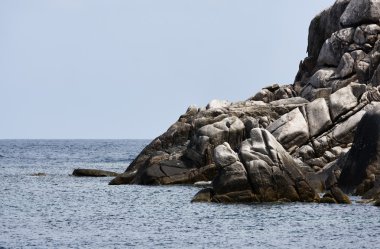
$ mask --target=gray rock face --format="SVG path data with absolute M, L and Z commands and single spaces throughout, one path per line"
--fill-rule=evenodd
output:
M 317 61 L 319 65 L 330 66 L 338 66 L 339 61 L 338 60 L 339 57 L 336 54 L 337 51 L 334 50 L 333 43 L 334 41 L 330 40 L 332 39 L 327 39 L 323 45 Z
M 244 136 L 245 127 L 243 123 L 239 118 L 235 117 L 228 117 L 219 122 L 218 122 L 204 126 L 197 131 L 199 137 L 204 137 L 202 136 L 208 137 L 210 143 L 214 145 L 218 145 L 224 143 L 222 142 L 227 141 L 234 146 L 241 141 Z
M 224 108 L 229 106 L 232 104 L 229 101 L 225 100 L 212 100 L 206 107 L 206 109 L 211 109 Z
M 224 143 L 223 145 L 219 145 L 215 150 L 215 162 L 218 168 L 218 173 L 213 182 L 213 187 L 214 195 L 211 200 L 217 202 L 242 202 L 251 201 L 254 199 L 249 199 L 254 196 L 250 191 L 250 186 L 247 177 L 247 173 L 243 165 L 238 158 L 236 153 L 231 149 L 228 143 Z
M 238 154 L 233 151 L 228 143 L 224 142 L 223 145 L 220 145 L 215 148 L 214 153 L 214 160 L 217 166 L 224 167 L 233 164 L 238 161 L 239 161 Z
M 297 96 L 296 93 L 291 85 L 289 85 L 279 86 L 278 84 L 274 84 L 274 85 L 263 88 L 263 89 L 250 99 L 250 100 L 261 101 L 268 103 L 277 100 L 285 99 L 295 97 Z
M 269 132 L 263 129 L 256 128 L 251 131 L 250 138 L 243 142 L 240 149 L 240 157 L 244 161 L 240 162 L 237 158 L 236 155 L 226 143 L 215 148 L 215 162 L 218 167 L 218 173 L 213 182 L 213 189 L 211 197 L 211 201 L 216 202 L 257 202 L 290 201 L 304 201 L 311 202 L 319 199 L 314 191 L 309 185 L 293 159 Z
M 319 54 L 323 44 L 331 35 L 333 33 L 340 30 L 340 18 L 347 6 L 350 0 L 337 0 L 334 5 L 318 14 L 311 22 L 309 27 L 309 31 L 308 44 L 307 51 L 310 59 L 304 61 L 308 64 L 315 65 Z M 310 70 L 306 70 L 310 74 Z M 306 69 L 309 67 L 304 67 Z
M 367 23 L 378 23 L 380 18 L 380 0 L 351 0 L 344 12 L 340 18 L 341 25 L 345 27 L 354 26 Z
M 330 110 L 332 119 L 335 120 L 341 115 L 345 113 L 356 106 L 358 104 L 358 100 L 357 99 L 353 93 L 351 87 L 347 87 L 340 89 L 331 95 L 329 99 L 331 108 Z
M 308 140 L 309 136 L 309 131 L 307 123 L 304 117 L 299 108 L 297 108 L 292 111 L 284 115 L 279 119 L 275 121 L 269 126 L 267 128 L 280 143 L 284 145 L 285 148 L 291 148 L 292 146 L 299 145 L 304 143 Z
M 320 98 L 315 100 L 306 106 L 307 119 L 308 119 L 310 134 L 311 136 L 315 136 L 321 133 L 327 129 L 328 127 L 332 125 L 332 123 L 329 112 L 329 108 L 325 99 L 324 98 Z
M 336 72 L 336 70 L 332 68 L 325 68 L 318 70 L 310 79 L 310 85 L 311 85 L 315 88 L 323 88 L 331 86 L 331 82 Z
M 351 53 L 344 53 L 342 57 L 337 69 L 338 73 L 340 78 L 344 78 L 352 74 L 354 69 L 354 60 L 350 54 Z

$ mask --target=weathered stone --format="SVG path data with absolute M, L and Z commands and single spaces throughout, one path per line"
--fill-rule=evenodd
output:
M 357 50 L 353 51 L 350 53 L 355 62 L 359 61 L 365 58 L 368 55 L 362 50 Z
M 305 179 L 298 166 L 292 158 L 268 131 L 261 129 L 252 129 L 250 139 L 243 141 L 240 151 L 244 165 L 246 165 L 249 181 L 255 194 L 260 200 L 265 202 L 270 201 L 275 201 L 284 198 L 294 201 L 314 201 L 315 197 L 315 193 L 308 184 Z
M 354 0 L 349 3 L 344 12 L 340 18 L 340 22 L 343 27 L 356 26 L 361 24 L 370 23 L 379 23 L 380 15 L 380 0 Z
M 334 76 L 336 72 L 337 71 L 333 68 L 325 68 L 318 70 L 310 79 L 309 83 L 315 88 L 323 88 L 328 87 L 330 86 L 329 82 L 330 83 Z
M 198 181 L 196 182 L 192 185 L 199 187 L 211 187 L 212 185 L 212 181 Z
M 353 135 L 356 128 L 363 115 L 367 112 L 363 110 L 356 113 L 350 117 L 350 118 L 343 122 L 337 124 L 332 131 L 330 136 L 331 136 L 334 141 L 338 144 L 345 144 L 349 143 L 353 141 Z
M 339 57 L 334 50 L 333 45 L 331 39 L 327 39 L 324 43 L 319 54 L 317 62 L 319 64 L 317 65 L 334 66 L 338 66 L 339 62 Z
M 337 78 L 337 79 L 332 81 L 331 86 L 331 93 L 333 93 L 340 89 L 345 87 L 352 83 L 353 82 L 357 82 L 357 75 L 354 73 L 344 78 Z M 327 97 L 326 99 L 328 99 Z
M 271 105 L 275 106 L 279 106 L 298 105 L 298 106 L 309 103 L 309 101 L 301 97 L 294 97 L 292 98 L 282 99 L 270 102 Z
M 332 187 L 330 190 L 331 193 L 334 198 L 337 202 L 337 203 L 342 204 L 351 204 L 351 202 L 348 196 L 342 192 L 342 190 L 337 187 Z
M 324 98 L 320 98 L 315 100 L 307 105 L 306 106 L 306 111 L 308 123 L 310 134 L 310 136 L 315 136 L 317 135 L 326 129 L 332 124 L 329 112 L 329 108 L 328 107 L 325 99 Z
M 324 196 L 320 199 L 320 203 L 331 204 L 337 204 L 336 200 L 332 197 L 328 196 Z
M 347 152 L 348 152 L 349 148 L 343 148 L 339 146 L 336 146 L 332 148 L 331 151 L 336 157 L 338 157 Z
M 228 193 L 250 190 L 250 185 L 247 178 L 247 173 L 242 163 L 240 162 L 236 162 L 234 163 L 218 169 L 218 173 L 216 177 L 213 181 L 213 189 L 216 195 L 220 195 Z
M 287 85 L 280 87 L 279 89 L 274 92 L 274 100 L 284 99 L 291 98 L 296 96 L 296 94 L 292 87 L 290 86 L 285 86 Z
M 336 38 L 345 43 L 348 44 L 352 43 L 354 40 L 354 38 L 355 28 L 349 27 L 351 28 L 347 28 L 341 29 L 332 34 L 336 36 Z
M 361 61 L 356 62 L 355 67 L 354 67 L 357 74 L 357 75 L 359 82 L 364 83 L 371 79 L 370 68 L 370 63 L 367 62 L 363 60 L 359 60 Z
M 225 100 L 217 100 L 215 99 L 211 101 L 210 102 L 206 107 L 206 109 L 212 109 L 225 108 L 231 105 L 231 103 L 229 101 Z
M 224 167 L 228 165 L 230 165 L 238 161 L 239 159 L 237 153 L 236 153 L 233 151 L 228 143 L 224 142 L 223 145 L 220 145 L 215 148 L 214 153 L 214 160 L 216 165 L 220 167 Z
M 274 100 L 274 93 L 267 89 L 263 89 L 260 91 L 255 95 L 251 98 L 251 100 L 258 101 L 262 101 L 266 103 L 268 103 Z
M 304 161 L 306 161 L 315 157 L 315 153 L 313 147 L 309 145 L 304 145 L 306 146 L 302 146 L 299 150 L 299 152 L 298 152 L 300 156 L 301 156 Z
M 201 137 L 202 136 L 208 136 L 210 144 L 216 146 L 226 141 L 234 148 L 239 145 L 244 137 L 245 127 L 243 123 L 239 118 L 235 117 L 228 117 L 219 122 L 213 124 L 207 125 L 201 128 L 197 132 L 197 136 Z
M 327 161 L 328 162 L 334 161 L 336 158 L 335 154 L 333 154 L 333 153 L 329 151 L 325 151 L 324 156 L 323 154 L 323 159 L 324 157 Z
M 292 111 L 282 116 L 277 120 L 267 127 L 267 130 L 272 133 L 275 138 L 287 149 L 288 149 L 295 145 L 299 146 L 305 143 L 309 138 L 309 129 L 306 121 L 304 117 L 299 108 L 297 108 Z
M 368 24 L 370 25 L 366 25 L 364 31 L 367 34 L 372 35 L 376 35 L 380 33 L 380 26 L 376 24 Z
M 280 85 L 278 84 L 274 84 L 269 86 L 263 87 L 263 89 L 266 89 L 272 92 L 274 92 L 278 90 L 279 88 L 280 90 Z
M 211 202 L 211 199 L 213 195 L 214 194 L 212 189 L 210 188 L 205 188 L 207 189 L 203 189 L 196 194 L 192 199 L 191 201 L 192 203 L 199 202 Z
M 313 166 L 317 166 L 319 168 L 323 168 L 328 162 L 325 158 L 321 157 L 319 158 L 314 158 L 307 161 L 305 162 L 309 165 L 313 167 Z
M 344 78 L 352 74 L 353 73 L 354 65 L 354 60 L 349 53 L 345 53 L 342 57 L 339 64 L 337 69 L 339 77 Z
M 214 151 L 214 159 L 216 164 L 218 168 L 218 173 L 212 183 L 214 193 L 210 199 L 215 202 L 222 202 L 226 198 L 230 200 L 227 202 L 247 202 L 246 196 L 239 198 L 241 197 L 238 193 L 246 191 L 250 192 L 250 185 L 247 178 L 247 173 L 245 168 L 238 158 L 236 154 L 230 147 L 228 143 L 224 143 L 224 144 L 217 146 Z
M 360 26 L 356 28 L 354 36 L 354 41 L 356 44 L 363 45 L 366 43 L 366 38 L 365 33 L 362 28 L 361 26 Z
M 352 83 L 348 86 L 350 86 L 352 90 L 352 92 L 357 99 L 360 99 L 363 94 L 367 91 L 367 85 L 363 84 L 356 83 Z
M 259 128 L 260 126 L 259 120 L 255 118 L 251 117 L 247 116 L 249 117 L 245 117 L 245 119 L 243 121 L 245 128 L 245 134 L 249 134 L 251 129 L 255 128 Z
M 121 174 L 120 174 L 114 178 L 110 183 L 109 181 L 109 185 L 117 185 L 130 184 L 133 180 L 137 172 L 138 171 L 132 171 L 130 172 L 125 172 Z
M 329 99 L 330 103 L 330 110 L 331 116 L 334 121 L 341 115 L 345 113 L 356 106 L 358 103 L 358 101 L 354 94 L 353 94 L 351 86 L 347 86 L 347 87 L 340 89 L 331 95 Z
M 300 94 L 301 96 L 309 101 L 314 101 L 315 99 L 322 98 L 328 99 L 332 92 L 332 88 L 331 87 L 327 88 L 314 88 L 312 85 L 308 84 L 308 85 L 304 87 Z M 333 80 L 332 83 L 334 82 Z

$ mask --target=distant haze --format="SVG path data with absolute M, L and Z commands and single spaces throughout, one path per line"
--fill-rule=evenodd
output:
M 153 138 L 164 132 L 192 104 L 204 107 L 211 99 L 243 100 L 253 95 L 264 86 L 274 83 L 288 84 L 293 82 L 299 63 L 306 55 L 308 26 L 311 19 L 319 12 L 332 4 L 334 0 L 283 0 L 279 1 L 227 0 L 36 0 L 0 0 L 0 138 Z

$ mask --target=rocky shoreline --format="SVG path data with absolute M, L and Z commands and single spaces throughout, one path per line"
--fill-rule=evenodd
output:
M 210 102 L 205 108 L 190 107 L 165 133 L 155 139 L 141 152 L 124 173 L 117 176 L 110 184 L 142 184 L 146 185 L 175 184 L 190 184 L 200 181 L 212 181 L 212 188 L 203 189 L 194 197 L 193 201 L 207 201 L 227 203 L 236 202 L 258 202 L 291 201 L 337 203 L 350 203 L 346 194 L 354 194 L 370 199 L 380 199 L 380 148 L 379 144 L 380 110 L 380 0 L 337 0 L 334 5 L 318 14 L 310 23 L 308 42 L 308 55 L 300 64 L 294 83 L 281 86 L 277 84 L 263 88 L 260 92 L 247 100 L 233 103 L 215 100 Z M 326 193 L 323 197 L 318 197 L 320 192 Z

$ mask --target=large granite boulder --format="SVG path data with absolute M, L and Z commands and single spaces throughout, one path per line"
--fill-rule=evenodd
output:
M 275 138 L 265 129 L 256 128 L 251 130 L 250 138 L 244 141 L 241 146 L 239 156 L 225 143 L 217 147 L 214 152 L 215 162 L 218 168 L 218 173 L 213 182 L 213 187 L 210 191 L 210 200 L 214 202 L 263 202 L 286 201 L 299 201 L 312 202 L 318 200 L 318 196 L 308 183 L 300 170 L 298 165 L 294 160 Z M 196 197 L 193 199 L 197 200 L 200 198 Z
M 324 98 L 318 98 L 306 106 L 306 111 L 309 128 L 310 136 L 315 136 L 321 133 L 327 129 L 328 127 L 332 125 L 332 122 L 330 117 L 328 104 Z
M 356 26 L 361 24 L 372 23 L 379 23 L 380 19 L 380 0 L 352 0 L 348 5 L 340 18 L 340 23 L 343 27 L 352 26 Z
M 284 115 L 280 118 L 267 127 L 267 130 L 272 133 L 277 140 L 287 149 L 293 146 L 298 146 L 304 143 L 308 140 L 309 136 L 309 131 L 307 123 L 304 116 L 298 107 L 290 112 Z

